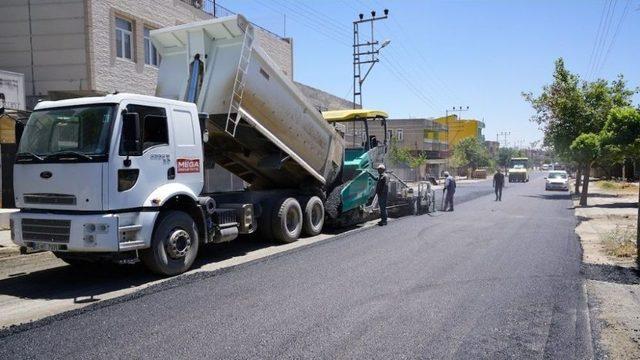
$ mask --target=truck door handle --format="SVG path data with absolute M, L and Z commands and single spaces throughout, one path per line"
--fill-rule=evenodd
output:
M 175 179 L 175 167 L 170 167 L 167 172 L 167 178 L 168 180 L 172 180 Z

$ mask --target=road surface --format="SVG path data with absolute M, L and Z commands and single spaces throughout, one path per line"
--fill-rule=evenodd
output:
M 338 238 L 226 271 L 204 272 L 178 278 L 118 299 L 101 302 L 83 309 L 0 332 L 0 358 L 85 358 L 89 357 L 146 358 L 401 358 L 588 358 L 593 356 L 589 319 L 580 270 L 580 248 L 574 232 L 575 223 L 568 194 L 544 193 L 543 179 L 536 175 L 529 184 L 509 184 L 503 195 L 503 202 L 494 202 L 488 181 L 468 187 L 471 200 L 457 205 L 455 212 L 404 218 L 390 224 Z M 459 187 L 460 197 L 464 197 L 465 187 Z

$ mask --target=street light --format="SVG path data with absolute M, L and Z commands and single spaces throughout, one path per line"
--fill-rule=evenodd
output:
M 387 46 L 391 43 L 391 40 L 388 39 L 384 41 L 381 45 L 378 50 L 379 50 Z

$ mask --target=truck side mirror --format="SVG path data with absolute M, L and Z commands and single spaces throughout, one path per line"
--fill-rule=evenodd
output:
M 123 122 L 121 140 L 122 144 L 121 148 L 123 153 L 122 155 L 131 156 L 141 156 L 143 148 L 141 132 L 141 123 L 138 113 L 127 112 L 122 115 Z

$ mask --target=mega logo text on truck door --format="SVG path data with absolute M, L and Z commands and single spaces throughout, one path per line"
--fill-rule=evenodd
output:
M 179 158 L 178 160 L 177 158 L 177 173 L 196 173 L 200 172 L 200 160 L 198 159 L 183 159 Z

